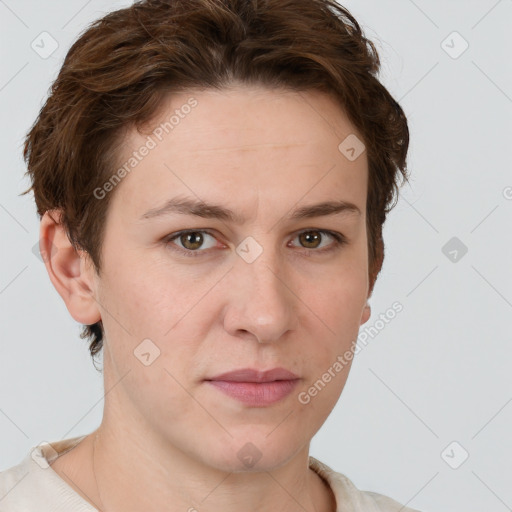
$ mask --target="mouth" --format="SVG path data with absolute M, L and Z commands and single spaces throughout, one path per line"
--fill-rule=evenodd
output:
M 301 379 L 293 373 L 283 368 L 276 368 L 265 371 L 261 371 L 249 368 L 245 368 L 225 373 L 205 380 L 205 382 L 225 394 L 247 405 L 255 407 L 264 407 L 281 401 L 291 393 Z

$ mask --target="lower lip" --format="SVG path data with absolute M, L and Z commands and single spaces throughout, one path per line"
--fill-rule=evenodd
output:
M 266 406 L 277 402 L 283 399 L 291 393 L 300 379 L 284 380 L 261 383 L 247 382 L 219 381 L 207 381 L 207 382 L 226 394 L 246 404 L 253 406 Z

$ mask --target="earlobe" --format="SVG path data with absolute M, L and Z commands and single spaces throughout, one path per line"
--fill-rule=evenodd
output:
M 76 321 L 85 325 L 91 325 L 101 320 L 101 316 L 95 296 L 94 268 L 89 262 L 86 253 L 75 249 L 68 238 L 65 228 L 60 222 L 61 212 L 56 209 L 45 213 L 41 220 L 40 227 L 40 250 L 50 279 L 55 288 L 64 301 L 69 312 Z
M 361 318 L 360 325 L 361 325 L 367 322 L 369 319 L 371 315 L 371 307 L 367 302 L 363 310 L 362 316 Z

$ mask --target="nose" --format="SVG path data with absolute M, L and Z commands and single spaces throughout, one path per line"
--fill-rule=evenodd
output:
M 278 263 L 277 258 L 269 254 L 270 250 L 266 250 L 253 262 L 249 263 L 242 258 L 237 258 L 233 269 L 230 273 L 229 294 L 230 299 L 225 311 L 224 320 L 224 328 L 232 336 L 256 339 L 260 343 L 274 342 L 282 339 L 286 332 L 295 329 L 298 322 L 297 304 L 298 300 L 293 291 L 294 287 L 290 277 L 291 273 L 285 273 Z

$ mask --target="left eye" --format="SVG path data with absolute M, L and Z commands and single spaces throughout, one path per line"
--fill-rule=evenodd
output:
M 310 252 L 322 253 L 334 250 L 347 243 L 345 237 L 339 233 L 326 230 L 308 229 L 297 234 L 295 237 L 300 239 L 300 243 L 308 245 L 303 247 Z M 168 245 L 177 240 L 183 245 L 170 248 L 187 256 L 197 256 L 207 251 L 205 250 L 199 250 L 200 246 L 204 249 L 209 249 L 215 247 L 215 242 L 208 247 L 204 248 L 204 234 L 215 240 L 214 236 L 206 230 L 188 230 L 173 234 L 165 239 L 165 244 Z M 335 241 L 326 248 L 321 243 L 326 235 Z
M 302 244 L 313 244 L 313 247 L 309 247 L 303 246 L 307 249 L 318 249 L 319 245 L 314 245 L 327 235 L 335 240 L 334 246 L 340 245 L 342 242 L 342 237 L 340 234 L 328 231 L 322 230 L 306 230 L 308 231 L 303 231 L 296 236 L 300 239 Z M 322 249 L 322 250 L 318 252 L 322 252 L 326 249 Z M 332 249 L 331 246 L 328 250 Z M 320 233 L 322 235 L 317 235 Z

